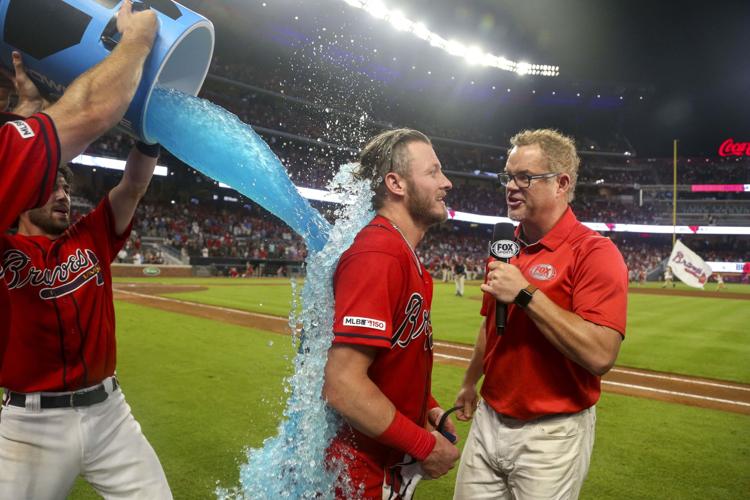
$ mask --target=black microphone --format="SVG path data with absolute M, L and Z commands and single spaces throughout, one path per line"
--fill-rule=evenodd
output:
M 520 248 L 519 244 L 515 241 L 515 228 L 513 223 L 498 223 L 494 225 L 492 240 L 490 244 L 489 252 L 491 256 L 500 261 L 507 263 L 510 258 L 518 254 Z M 498 334 L 502 334 L 505 327 L 506 317 L 506 304 L 496 300 L 496 329 Z

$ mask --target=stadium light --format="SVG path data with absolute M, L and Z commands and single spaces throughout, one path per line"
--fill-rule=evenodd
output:
M 476 46 L 472 46 L 467 50 L 465 57 L 468 63 L 474 65 L 482 64 L 485 65 L 490 65 L 492 60 L 486 56 L 492 56 L 484 54 L 480 47 Z
M 414 35 L 423 40 L 429 41 L 431 33 L 427 28 L 425 24 L 420 22 L 415 22 L 412 27 L 412 31 Z
M 371 15 L 376 18 L 381 19 L 385 19 L 389 16 L 389 11 L 385 4 L 378 0 L 367 0 L 364 4 L 364 9 Z
M 411 31 L 414 23 L 406 18 L 402 12 L 398 11 L 393 11 L 389 17 L 389 21 L 393 27 L 399 31 Z
M 93 167 L 94 171 L 96 167 L 114 170 L 124 171 L 126 161 L 114 158 L 110 158 L 83 154 L 71 160 L 71 163 L 78 165 Z M 166 176 L 169 174 L 168 167 L 157 165 L 154 171 L 154 175 L 161 176 Z
M 559 67 L 552 65 L 543 65 L 526 62 L 517 62 L 482 51 L 479 47 L 474 46 L 469 48 L 464 44 L 454 40 L 448 41 L 443 37 L 429 30 L 424 23 L 411 20 L 406 17 L 401 10 L 391 9 L 381 0 L 342 0 L 349 6 L 364 10 L 374 17 L 386 21 L 397 30 L 411 33 L 418 38 L 428 42 L 432 46 L 440 49 L 454 56 L 464 58 L 468 64 L 492 67 L 522 75 L 548 76 L 553 77 L 559 75 Z
M 455 56 L 464 57 L 467 52 L 467 48 L 461 43 L 454 40 L 451 40 L 447 42 L 446 51 L 450 54 Z

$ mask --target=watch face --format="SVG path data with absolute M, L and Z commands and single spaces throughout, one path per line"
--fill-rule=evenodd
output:
M 531 291 L 527 290 L 529 289 L 524 289 L 520 291 L 515 300 L 514 303 L 523 308 L 527 306 L 531 300 L 533 296 L 533 292 L 536 292 L 536 287 Z

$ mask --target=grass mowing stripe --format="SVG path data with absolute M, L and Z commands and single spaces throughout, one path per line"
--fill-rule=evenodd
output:
M 746 383 L 750 382 L 750 366 L 745 362 L 750 356 L 750 339 L 747 328 L 750 323 L 750 307 L 747 301 L 669 296 L 659 296 L 630 294 L 627 332 L 617 361 L 620 365 L 678 373 Z
M 212 305 L 227 307 L 252 312 L 256 312 L 283 317 L 287 317 L 291 306 L 291 286 L 265 286 L 243 287 L 226 287 L 214 286 L 205 291 L 171 293 L 164 296 L 190 301 L 199 302 Z

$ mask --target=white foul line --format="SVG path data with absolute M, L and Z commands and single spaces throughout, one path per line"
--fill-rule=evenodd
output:
M 626 374 L 647 378 L 651 378 L 665 380 L 676 381 L 689 384 L 702 385 L 713 387 L 731 389 L 750 392 L 750 387 L 745 387 L 738 385 L 733 385 L 721 383 L 694 379 L 671 375 L 666 375 L 637 371 L 615 367 L 610 372 Z M 460 350 L 470 351 L 474 352 L 472 347 L 462 346 L 441 342 L 435 342 L 434 345 L 437 346 Z M 451 359 L 462 359 L 460 358 L 452 357 Z M 467 357 L 465 361 L 471 361 Z
M 664 375 L 647 373 L 619 368 L 614 368 L 610 371 L 615 372 L 640 376 L 646 378 L 651 378 L 675 381 L 700 385 L 704 385 L 714 387 L 725 388 L 744 391 L 750 391 L 750 387 L 745 387 L 714 382 L 690 379 L 677 376 Z
M 474 348 L 472 347 L 458 345 L 454 344 L 450 344 L 442 342 L 434 342 L 434 345 L 437 346 L 444 347 L 461 350 L 472 351 L 473 353 Z
M 717 402 L 734 405 L 745 406 L 750 407 L 750 403 L 746 403 L 744 402 L 697 395 L 682 392 L 646 387 L 632 384 L 628 384 L 603 380 L 602 383 L 629 388 L 671 395 L 684 397 L 704 400 Z
M 750 403 L 746 403 L 744 402 L 697 395 L 681 392 L 647 387 L 645 386 L 602 380 L 602 383 L 617 386 L 629 388 L 672 395 L 717 402 L 734 405 L 746 406 L 750 407 Z M 468 359 L 460 357 L 438 353 L 434 353 L 434 356 L 447 359 L 468 362 Z
M 471 361 L 469 359 L 461 357 L 449 355 L 438 353 L 434 353 L 434 356 L 448 359 L 462 361 L 467 362 Z

